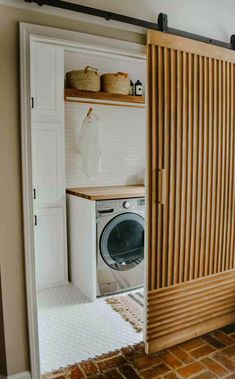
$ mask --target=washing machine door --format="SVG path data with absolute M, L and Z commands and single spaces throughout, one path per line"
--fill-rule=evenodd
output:
M 121 214 L 113 218 L 104 228 L 100 238 L 100 253 L 105 263 L 114 270 L 121 271 L 129 270 L 139 265 L 144 260 L 144 218 L 138 214 L 129 212 Z

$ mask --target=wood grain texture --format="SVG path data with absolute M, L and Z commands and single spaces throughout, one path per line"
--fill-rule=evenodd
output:
M 118 94 L 114 94 L 106 92 L 98 92 L 75 89 L 66 88 L 64 91 L 64 97 L 65 101 L 70 102 L 77 102 L 95 104 L 113 105 L 120 106 L 124 106 L 139 107 L 143 107 L 145 103 L 145 96 L 134 96 Z M 123 104 L 115 104 L 115 102 L 128 103 L 132 103 L 133 105 Z M 134 105 L 133 104 L 140 104 L 138 105 Z
M 211 44 L 207 44 L 199 41 L 196 41 L 182 37 L 176 36 L 158 31 L 149 30 L 147 38 L 147 44 L 165 47 L 179 51 L 184 52 L 195 54 L 220 60 L 226 60 L 230 62 L 235 63 L 235 56 L 234 51 L 224 48 L 215 46 Z
M 235 281 L 235 270 L 231 270 L 226 272 L 213 275 L 169 287 L 153 290 L 148 292 L 148 308 L 147 331 L 147 344 L 149 353 L 158 351 L 188 339 L 189 334 L 191 338 L 213 330 L 218 327 L 222 326 L 229 322 L 234 322 L 235 318 L 235 295 L 234 291 Z
M 92 200 L 100 200 L 115 199 L 136 198 L 145 196 L 145 187 L 142 185 L 130 185 L 126 186 L 114 186 L 94 187 L 90 187 L 70 188 L 66 189 L 66 193 L 69 194 L 87 199 Z
M 202 279 L 206 279 L 205 290 L 209 291 L 210 283 L 216 274 L 226 277 L 228 270 L 235 270 L 235 239 L 234 235 L 235 219 L 235 147 L 234 128 L 235 124 L 234 111 L 234 72 L 235 52 L 228 51 L 225 55 L 221 48 L 207 49 L 207 45 L 177 37 L 158 32 L 150 31 L 148 38 L 149 101 L 151 105 L 149 109 L 149 144 L 151 151 L 149 155 L 150 197 L 149 206 L 150 244 L 148 266 L 149 300 L 147 336 L 156 346 L 163 329 L 160 334 L 155 308 L 151 304 L 151 293 L 186 284 Z M 232 296 L 223 298 L 221 294 L 215 305 L 212 301 L 210 310 L 201 298 L 197 315 L 209 325 L 221 326 L 212 321 L 213 311 L 224 319 L 228 319 L 227 311 L 230 305 L 235 307 L 235 300 Z M 188 325 L 187 318 L 182 316 L 182 323 L 177 323 L 177 331 L 172 329 L 169 333 L 177 333 Z M 196 316 L 192 313 L 188 316 L 194 320 L 196 326 Z M 235 279 L 235 272 L 231 271 L 231 276 Z M 188 338 L 192 337 L 188 329 Z M 180 307 L 185 308 L 183 302 Z M 172 324 L 176 315 L 171 320 Z

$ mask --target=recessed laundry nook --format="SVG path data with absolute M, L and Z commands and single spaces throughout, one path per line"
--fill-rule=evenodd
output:
M 136 52 L 129 43 L 119 49 L 103 47 L 98 38 L 94 44 L 51 41 L 32 36 L 30 44 L 32 155 L 33 209 L 34 231 L 35 267 L 37 294 L 38 331 L 41 374 L 47 374 L 67 366 L 143 341 L 145 268 L 145 218 L 146 118 L 146 68 L 145 55 Z

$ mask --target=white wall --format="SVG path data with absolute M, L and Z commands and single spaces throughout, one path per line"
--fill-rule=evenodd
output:
M 235 0 L 147 0 L 148 5 L 146 7 L 150 11 L 156 14 L 160 12 L 167 13 L 168 17 L 169 26 L 197 34 L 206 36 L 227 42 L 229 42 L 231 34 L 235 33 L 234 19 L 235 11 Z M 231 18 L 230 15 L 234 15 Z
M 133 184 L 144 183 L 145 153 L 146 109 L 132 108 L 119 106 L 91 105 L 95 112 L 99 116 L 102 132 L 103 145 L 102 164 L 102 169 L 95 179 L 88 178 L 81 169 L 81 159 L 76 150 L 76 143 L 82 122 L 90 106 L 89 104 L 71 103 L 66 103 L 65 108 L 65 130 L 66 152 L 66 187 L 92 186 Z M 145 60 L 129 59 L 121 57 L 103 56 L 86 53 L 65 52 L 65 72 L 75 69 L 83 68 L 87 65 L 98 68 L 100 73 L 121 71 L 128 72 L 133 81 L 139 79 L 145 83 Z
M 160 12 L 167 13 L 168 17 L 169 26 L 194 33 L 229 42 L 231 34 L 235 34 L 234 16 L 235 14 L 235 0 L 143 0 L 108 0 L 75 0 L 74 2 L 85 5 L 120 13 L 154 22 L 157 22 L 157 17 Z M 102 21 L 106 26 L 109 22 Z M 112 20 L 109 24 L 115 25 Z M 101 22 L 97 18 L 97 22 Z

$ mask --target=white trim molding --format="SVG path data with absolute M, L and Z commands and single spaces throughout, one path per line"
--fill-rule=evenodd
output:
M 31 370 L 33 379 L 40 379 L 40 373 L 39 344 L 38 335 L 37 306 L 36 301 L 36 289 L 35 268 L 34 245 L 33 218 L 32 182 L 32 173 L 31 164 L 32 160 L 31 155 L 31 129 L 30 100 L 30 30 L 20 24 L 20 64 L 21 86 L 21 137 L 22 159 L 22 175 L 23 197 L 24 236 L 25 258 L 26 286 L 28 321 L 29 343 Z
M 31 379 L 31 373 L 29 371 L 26 371 L 12 375 L 4 376 L 3 377 L 1 374 L 0 379 Z
M 32 168 L 31 145 L 31 121 L 30 98 L 30 40 L 35 40 L 63 47 L 66 50 L 72 50 L 85 49 L 95 51 L 104 54 L 121 55 L 130 59 L 146 59 L 146 49 L 144 45 L 103 37 L 82 33 L 25 23 L 20 23 L 20 62 L 21 84 L 21 129 L 22 163 L 23 203 L 24 228 L 25 264 L 26 280 L 28 323 L 29 339 L 31 370 L 31 375 L 27 372 L 15 375 L 9 377 L 16 379 L 40 379 L 40 371 L 39 346 L 37 315 L 35 267 L 34 244 L 33 217 L 32 182 Z
M 117 54 L 126 55 L 130 57 L 135 57 L 141 59 L 146 59 L 146 46 L 141 44 L 126 41 L 122 40 L 114 39 L 107 37 L 98 36 L 94 34 L 89 34 L 80 32 L 76 32 L 63 29 L 58 29 L 51 27 L 42 26 L 34 24 L 26 23 L 20 23 L 20 28 L 28 32 L 31 38 L 43 40 L 43 42 L 53 43 L 53 44 L 66 47 L 67 48 L 77 48 L 82 46 L 85 48 L 94 50 L 105 51 L 109 53 L 115 52 Z

